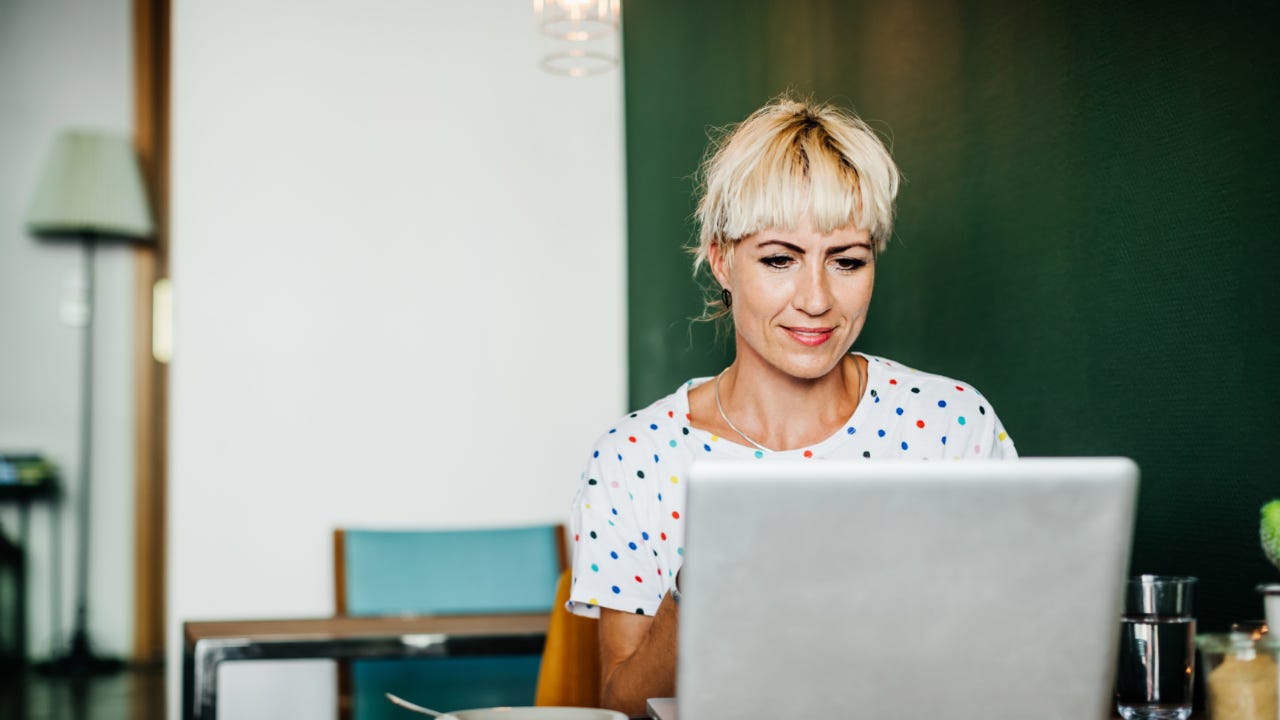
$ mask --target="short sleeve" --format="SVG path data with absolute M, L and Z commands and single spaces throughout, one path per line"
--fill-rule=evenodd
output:
M 649 546 L 647 533 L 643 529 L 650 511 L 643 503 L 650 493 L 636 486 L 643 483 L 644 470 L 637 471 L 607 435 L 598 442 L 586 466 L 570 515 L 570 527 L 572 531 L 572 586 L 566 608 L 575 614 L 598 618 L 600 607 L 647 615 L 655 614 L 665 591 L 658 559 Z
M 972 447 L 966 449 L 968 457 L 979 459 L 1015 459 L 1019 456 L 1016 447 L 994 410 L 983 400 L 979 407 L 980 429 L 974 433 Z

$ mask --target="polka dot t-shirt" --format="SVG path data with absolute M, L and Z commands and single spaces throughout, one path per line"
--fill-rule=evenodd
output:
M 567 607 L 574 614 L 598 618 L 600 607 L 648 615 L 654 614 L 684 561 L 685 482 L 690 465 L 697 460 L 904 458 L 917 459 L 1014 458 L 1017 451 L 991 407 L 971 385 L 915 370 L 879 357 L 864 355 L 868 362 L 867 387 L 852 417 L 830 437 L 812 446 L 779 452 L 766 452 L 690 427 L 688 390 L 712 378 L 691 379 L 672 394 L 621 420 L 595 443 L 572 508 L 570 526 L 573 542 L 573 584 Z

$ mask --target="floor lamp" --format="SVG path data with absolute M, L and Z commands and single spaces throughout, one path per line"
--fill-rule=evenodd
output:
M 80 446 L 77 515 L 78 537 L 75 626 L 66 655 L 54 659 L 44 667 L 57 674 L 80 675 L 96 674 L 120 669 L 123 662 L 95 656 L 89 638 L 88 607 L 90 503 L 93 426 L 94 311 L 95 252 L 99 244 L 115 241 L 150 242 L 154 227 L 137 157 L 128 138 L 108 133 L 68 129 L 58 134 L 40 180 L 27 220 L 28 230 L 41 239 L 64 239 L 79 243 L 83 248 L 87 315 L 83 325 Z

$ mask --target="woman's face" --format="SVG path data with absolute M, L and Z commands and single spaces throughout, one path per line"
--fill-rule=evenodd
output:
M 766 230 L 743 238 L 734 248 L 731 262 L 713 246 L 709 258 L 716 279 L 733 293 L 731 312 L 735 326 L 738 362 L 764 364 L 796 379 L 816 379 L 828 374 L 848 351 L 864 324 L 874 284 L 874 265 L 869 232 L 848 226 L 824 235 L 814 230 L 808 216 L 793 230 Z

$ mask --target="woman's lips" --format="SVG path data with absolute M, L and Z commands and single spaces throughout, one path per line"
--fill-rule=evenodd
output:
M 808 346 L 817 346 L 823 344 L 831 338 L 834 329 L 829 327 L 817 328 L 784 327 L 784 329 L 793 339 L 802 344 Z

